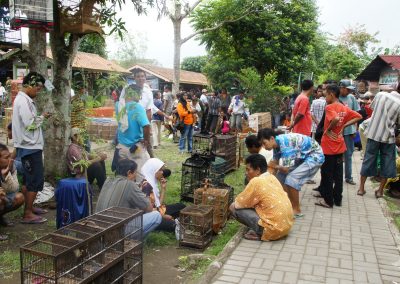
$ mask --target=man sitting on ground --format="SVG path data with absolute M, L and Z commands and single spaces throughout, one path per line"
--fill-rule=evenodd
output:
M 11 158 L 11 154 L 8 149 L 4 144 L 0 144 L 0 172 L 1 170 L 0 179 L 0 226 L 12 226 L 12 223 L 8 222 L 4 219 L 4 215 L 19 208 L 24 202 L 24 195 L 18 191 L 19 189 L 19 185 L 17 177 L 17 172 L 13 164 L 13 159 Z M 8 239 L 6 235 L 0 235 L 0 241 Z
M 245 190 L 236 197 L 235 202 L 230 205 L 230 210 L 232 214 L 237 220 L 251 229 L 245 234 L 244 238 L 251 240 L 261 240 L 265 241 L 272 240 L 277 240 L 287 235 L 293 224 L 293 212 L 291 203 L 287 195 L 279 181 L 275 177 L 267 172 L 267 164 L 265 158 L 259 154 L 252 154 L 246 160 L 246 175 L 250 183 L 246 186 Z
M 145 195 L 139 188 L 135 182 L 136 176 L 137 165 L 134 161 L 127 159 L 119 160 L 116 171 L 116 177 L 108 178 L 104 184 L 98 199 L 96 208 L 96 212 L 98 212 L 114 206 L 143 210 L 145 213 L 143 216 L 143 235 L 145 236 L 159 226 L 162 220 L 162 216 L 158 211 L 154 211 L 149 199 Z M 135 220 L 131 221 L 135 223 Z

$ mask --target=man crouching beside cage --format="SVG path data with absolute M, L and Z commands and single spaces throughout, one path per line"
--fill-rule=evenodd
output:
M 287 195 L 282 186 L 275 176 L 267 172 L 267 164 L 265 158 L 259 154 L 252 154 L 246 160 L 246 176 L 249 182 L 244 191 L 239 194 L 230 206 L 230 210 L 233 216 L 241 223 L 250 228 L 244 236 L 245 239 L 252 240 L 260 240 L 264 241 L 277 240 L 288 235 L 293 223 L 293 212 L 291 203 Z

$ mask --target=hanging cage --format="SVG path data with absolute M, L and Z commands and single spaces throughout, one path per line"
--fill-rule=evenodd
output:
M 21 283 L 53 283 L 57 284 L 94 283 L 142 283 L 142 268 L 143 258 L 142 211 L 135 209 L 112 207 L 71 224 L 21 247 L 20 251 L 21 261 Z
M 53 0 L 9 0 L 10 14 L 10 20 L 11 28 L 17 30 L 23 27 L 38 29 L 43 30 L 47 32 L 53 30 L 54 25 L 53 10 Z
M 0 7 L 0 49 L 6 51 L 13 48 L 22 48 L 22 44 L 21 33 L 20 31 L 16 31 L 11 29 L 10 24 L 9 11 L 7 7 Z
M 60 29 L 61 33 L 70 32 L 68 33 L 83 34 L 87 34 L 94 33 L 103 34 L 103 31 L 100 25 L 100 12 L 96 9 L 95 4 L 95 0 L 82 1 L 72 0 L 61 0 L 60 17 Z

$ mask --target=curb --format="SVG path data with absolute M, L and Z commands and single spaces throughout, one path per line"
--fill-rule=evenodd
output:
M 196 283 L 199 284 L 208 284 L 212 283 L 212 280 L 217 274 L 227 259 L 237 246 L 242 239 L 243 233 L 244 233 L 246 229 L 243 225 L 238 231 L 225 246 L 214 261 L 209 265 L 203 275 Z
M 400 234 L 399 230 L 395 224 L 394 219 L 394 214 L 389 210 L 387 202 L 385 198 L 379 198 L 378 201 L 381 207 L 383 214 L 386 218 L 388 222 L 388 226 L 391 233 L 396 244 L 398 250 L 400 251 Z

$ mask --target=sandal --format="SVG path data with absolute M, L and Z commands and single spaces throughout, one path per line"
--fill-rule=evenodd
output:
M 38 217 L 33 219 L 27 220 L 24 219 L 22 220 L 21 221 L 22 224 L 41 224 L 47 222 L 47 219 L 46 219 L 42 217 L 38 216 Z
M 315 193 L 317 194 L 313 194 L 313 197 L 318 198 L 322 198 L 322 195 L 319 193 Z
M 315 203 L 315 205 L 320 206 L 326 208 L 331 208 L 333 207 L 329 205 L 323 200 L 319 200 L 319 201 Z
M 362 196 L 364 196 L 366 193 L 366 191 L 357 191 L 357 195 Z
M 34 214 L 38 215 L 42 215 L 48 213 L 48 211 L 39 207 L 34 207 L 32 211 L 33 211 Z
M 376 190 L 375 193 L 375 198 L 378 199 L 383 197 L 383 194 L 378 192 L 380 191 L 378 190 Z
M 250 231 L 248 232 L 244 235 L 244 238 L 247 240 L 253 240 L 258 241 L 260 240 L 260 236 L 258 235 L 253 231 Z
M 298 213 L 294 214 L 293 218 L 294 216 L 294 219 L 296 219 L 304 217 L 304 214 L 303 213 Z

